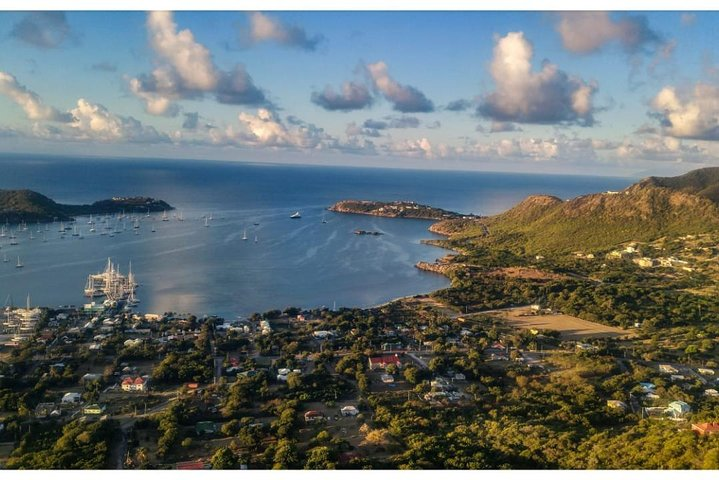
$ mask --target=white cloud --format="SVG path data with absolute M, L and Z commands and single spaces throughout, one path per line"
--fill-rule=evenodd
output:
M 253 81 L 242 65 L 236 65 L 232 71 L 222 71 L 214 65 L 210 51 L 196 40 L 192 32 L 188 29 L 178 31 L 171 12 L 149 12 L 147 22 L 147 27 L 150 38 L 150 43 L 157 57 L 158 66 L 148 75 L 144 74 L 129 80 L 130 91 L 137 97 L 144 101 L 147 112 L 154 115 L 176 116 L 180 110 L 174 103 L 180 99 L 201 98 L 206 94 L 213 94 L 218 103 L 256 105 L 267 103 L 264 93 L 254 85 Z
M 116 142 L 123 141 L 127 142 L 152 143 L 168 141 L 167 135 L 158 133 L 154 127 L 144 125 L 132 117 L 125 117 L 113 114 L 102 105 L 92 103 L 82 98 L 77 101 L 77 107 L 70 111 L 74 119 L 69 125 L 72 129 L 73 136 L 77 139 L 102 141 L 107 142 Z
M 286 46 L 295 47 L 306 50 L 315 50 L 317 46 L 323 38 L 320 34 L 312 37 L 308 36 L 304 29 L 297 26 L 289 25 L 284 24 L 275 18 L 259 12 L 254 12 L 247 15 L 250 22 L 249 30 L 243 32 L 244 42 L 250 44 L 255 44 L 263 42 L 275 42 Z
M 581 125 L 590 125 L 594 122 L 593 115 L 593 96 L 597 89 L 596 85 L 567 74 L 551 63 L 545 62 L 539 72 L 532 72 L 533 47 L 522 32 L 510 32 L 506 36 L 499 38 L 495 46 L 490 71 L 496 85 L 496 90 L 483 99 L 478 109 L 480 115 L 499 121 L 511 121 L 523 123 L 573 123 Z
M 214 89 L 218 81 L 218 74 L 213 64 L 210 52 L 206 47 L 196 41 L 192 32 L 188 28 L 178 32 L 171 12 L 156 11 L 148 13 L 147 24 L 151 44 L 154 50 L 161 58 L 169 63 L 177 73 L 186 88 L 207 91 Z
M 687 138 L 719 141 L 719 87 L 704 83 L 697 83 L 692 90 L 684 93 L 679 93 L 675 87 L 671 86 L 664 87 L 654 98 L 651 105 L 660 118 L 664 133 L 677 138 Z
M 0 94 L 7 96 L 12 101 L 22 108 L 29 120 L 40 120 L 66 122 L 70 120 L 69 115 L 61 113 L 56 109 L 43 103 L 39 96 L 34 92 L 19 84 L 16 78 L 12 75 L 8 73 L 0 71 Z
M 374 86 L 386 99 L 392 103 L 395 110 L 405 113 L 430 112 L 434 110 L 434 104 L 423 93 L 413 86 L 403 85 L 395 81 L 388 73 L 388 65 L 384 62 L 380 61 L 375 63 L 366 65 L 367 71 L 372 81 Z

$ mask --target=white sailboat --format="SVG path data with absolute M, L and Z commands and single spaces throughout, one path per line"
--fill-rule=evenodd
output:
M 184 221 L 183 212 L 184 211 L 180 210 L 177 220 L 180 221 Z
M 210 218 L 206 216 L 205 219 L 204 227 L 205 225 L 205 227 L 209 227 L 209 222 L 208 224 L 209 219 Z
M 4 263 L 8 263 L 9 261 L 6 254 L 4 254 L 3 257 L 3 261 Z
M 244 241 L 248 240 L 247 233 L 246 229 L 245 228 L 242 238 L 243 242 Z
M 327 221 L 325 217 L 325 215 L 323 212 L 322 219 L 322 223 L 325 224 L 327 223 Z
M 255 235 L 254 242 L 257 243 L 258 241 L 258 237 L 259 236 Z
M 290 218 L 293 219 L 297 219 L 301 218 L 301 215 L 299 211 L 297 211 L 291 215 Z
M 18 255 L 17 260 L 16 268 L 23 268 L 24 266 L 21 261 L 19 256 Z
M 163 211 L 163 216 L 162 214 L 161 220 L 165 222 L 168 221 L 169 221 L 169 217 L 167 216 L 167 212 L 165 211 Z

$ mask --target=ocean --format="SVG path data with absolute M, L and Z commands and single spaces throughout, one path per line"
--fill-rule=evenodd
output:
M 61 203 L 88 203 L 116 196 L 150 196 L 166 201 L 177 209 L 168 213 L 170 221 L 161 221 L 162 213 L 138 216 L 137 236 L 129 219 L 114 225 L 122 232 L 112 237 L 89 232 L 88 218 L 77 219 L 80 237 L 60 237 L 57 225 L 29 225 L 27 231 L 18 233 L 18 245 L 10 245 L 6 236 L 0 242 L 0 280 L 0 303 L 24 304 L 28 294 L 33 305 L 50 306 L 87 303 L 83 291 L 88 274 L 101 271 L 110 256 L 126 273 L 130 263 L 140 285 L 138 311 L 160 313 L 169 311 L 222 316 L 230 320 L 256 312 L 289 307 L 369 307 L 403 296 L 430 292 L 448 286 L 446 278 L 413 267 L 419 261 L 433 261 L 448 252 L 421 243 L 422 239 L 438 238 L 427 230 L 430 221 L 382 218 L 326 212 L 325 208 L 342 199 L 409 200 L 463 213 L 490 215 L 504 211 L 530 194 L 551 194 L 565 199 L 592 192 L 622 189 L 637 180 L 629 178 L 283 165 L 230 162 L 58 157 L 8 155 L 0 157 L 0 189 L 33 189 Z M 354 236 L 355 229 L 381 231 L 381 236 Z M 15 268 L 18 256 L 25 268 Z M 302 219 L 289 218 L 297 210 Z

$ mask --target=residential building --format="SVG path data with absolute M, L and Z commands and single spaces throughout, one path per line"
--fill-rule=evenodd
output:
M 694 431 L 699 435 L 712 435 L 719 434 L 719 422 L 709 422 L 711 423 L 706 423 L 692 424 L 691 427 L 692 431 Z
M 389 365 L 394 365 L 398 368 L 402 366 L 402 362 L 397 354 L 392 355 L 385 355 L 373 357 L 369 357 L 369 369 L 374 370 L 380 368 L 385 368 Z

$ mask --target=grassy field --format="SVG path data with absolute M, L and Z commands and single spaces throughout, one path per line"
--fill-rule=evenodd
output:
M 530 329 L 549 329 L 559 331 L 563 340 L 577 340 L 582 338 L 611 337 L 618 337 L 630 334 L 630 331 L 618 327 L 614 327 L 592 322 L 568 315 L 558 314 L 531 315 L 531 311 L 529 307 L 520 307 L 495 313 L 494 315 L 504 319 L 511 325 L 519 328 Z

